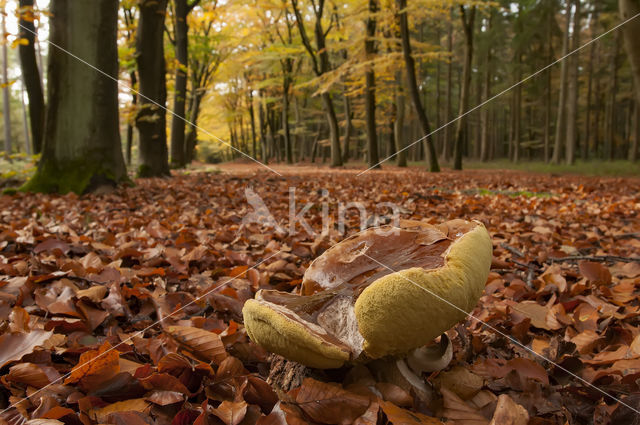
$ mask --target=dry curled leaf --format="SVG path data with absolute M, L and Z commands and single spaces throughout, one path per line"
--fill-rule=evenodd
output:
M 221 339 L 218 334 L 197 328 L 184 326 L 169 326 L 166 331 L 179 345 L 183 347 L 196 356 L 208 361 L 219 363 L 226 358 L 227 354 Z

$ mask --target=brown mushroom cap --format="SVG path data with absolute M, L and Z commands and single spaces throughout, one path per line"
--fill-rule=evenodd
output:
M 373 359 L 388 355 L 406 353 L 429 342 L 464 318 L 475 306 L 483 290 L 491 263 L 492 247 L 488 233 L 481 223 L 455 220 L 436 226 L 414 221 L 404 221 L 399 228 L 389 226 L 367 229 L 333 246 L 313 262 L 304 275 L 300 295 L 271 290 L 262 290 L 246 303 L 243 312 L 246 329 L 251 339 L 265 348 L 311 367 L 336 368 L 349 361 Z

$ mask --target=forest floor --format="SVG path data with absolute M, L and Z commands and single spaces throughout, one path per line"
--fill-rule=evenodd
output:
M 0 410 L 0 418 L 10 424 L 36 418 L 60 421 L 41 423 L 214 424 L 440 424 L 636 424 L 640 415 L 640 178 L 564 176 L 513 171 L 478 170 L 432 174 L 419 169 L 401 170 L 390 167 L 357 176 L 360 170 L 275 166 L 280 175 L 246 163 L 200 167 L 167 179 L 138 179 L 135 186 L 87 196 L 19 194 L 0 196 Z M 390 219 L 383 202 L 395 204 L 403 217 L 437 223 L 457 218 L 483 221 L 493 238 L 494 258 L 484 294 L 472 315 L 492 328 L 470 318 L 447 332 L 453 344 L 453 359 L 445 369 L 424 376 L 433 391 L 429 400 L 375 377 L 376 372 L 359 365 L 325 372 L 284 365 L 292 374 L 282 386 L 282 362 L 250 341 L 242 324 L 242 306 L 260 287 L 294 291 L 311 261 L 333 244 L 360 229 L 360 216 L 346 214 L 346 236 L 338 232 L 338 205 L 360 201 L 370 215 L 367 224 Z M 295 215 L 310 203 L 303 217 L 313 230 L 311 235 L 299 225 L 289 230 L 290 196 L 296 194 Z M 277 223 L 249 221 L 258 195 Z M 328 211 L 328 232 L 321 235 L 323 210 Z

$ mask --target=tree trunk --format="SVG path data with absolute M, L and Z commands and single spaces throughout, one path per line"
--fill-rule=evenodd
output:
M 553 148 L 552 162 L 557 165 L 560 161 L 561 151 L 563 143 L 562 136 L 566 131 L 566 107 L 568 68 L 568 63 L 564 59 L 561 63 L 560 87 L 559 102 L 557 114 L 557 122 L 555 131 L 554 150 Z M 563 35 L 562 54 L 563 57 L 568 54 L 569 44 L 569 31 L 571 23 L 571 1 L 568 1 L 565 9 L 565 17 L 566 21 L 565 26 L 565 30 Z
M 105 185 L 115 185 L 127 179 L 120 141 L 118 106 L 118 83 L 106 77 L 61 50 L 51 49 L 49 53 L 48 88 L 50 107 L 46 120 L 42 156 L 35 175 L 23 186 L 23 190 L 31 191 L 67 193 L 71 191 L 81 194 Z M 51 4 L 50 41 L 67 50 L 108 74 L 114 76 L 118 74 L 117 24 L 118 16 L 118 0 L 53 0 Z
M 375 111 L 376 107 L 376 96 L 375 73 L 373 64 L 369 64 L 365 72 L 365 100 L 366 122 L 366 127 L 368 150 L 368 168 L 380 168 L 378 152 L 378 146 Z M 378 8 L 377 0 L 369 0 L 369 13 L 366 24 L 366 28 L 365 51 L 368 61 L 373 61 L 374 57 L 377 52 L 375 41 L 375 36 L 377 23 L 375 18 Z
M 290 131 L 289 120 L 289 96 L 290 78 L 288 72 L 284 76 L 283 93 L 283 97 L 282 122 L 283 132 L 284 146 L 287 164 L 292 164 L 293 162 L 292 147 Z
M 127 165 L 130 166 L 132 161 L 132 152 L 134 131 L 134 126 L 132 122 L 128 120 L 127 124 L 126 145 L 125 157 Z M 131 87 L 136 87 L 137 83 L 137 77 L 135 71 L 130 73 Z M 136 93 L 132 93 L 132 108 L 137 108 L 138 96 Z
M 189 126 L 185 140 L 185 154 L 186 162 L 189 163 L 194 160 L 195 152 L 195 148 L 197 144 L 198 134 L 197 124 L 200 111 L 200 107 L 202 99 L 204 96 L 203 92 L 196 90 L 192 97 L 189 112 L 190 123 L 194 124 Z
M 33 10 L 34 0 L 20 0 L 19 4 L 21 12 L 19 22 L 21 26 L 19 32 L 20 38 L 26 40 L 28 44 L 21 44 L 19 48 L 20 66 L 29 101 L 29 110 L 30 124 L 33 147 L 33 152 L 37 154 L 41 152 L 45 114 L 45 103 L 41 77 L 38 65 L 35 46 L 36 40 L 36 30 L 33 18 Z
M 481 123 L 480 150 L 480 158 L 482 162 L 487 162 L 489 158 L 489 122 L 490 105 L 484 105 L 480 111 L 481 115 L 480 119 Z M 482 101 L 485 102 L 491 97 L 491 79 L 492 53 L 491 39 L 486 47 L 484 81 L 482 89 Z M 490 13 L 487 24 L 486 34 L 490 37 L 492 23 L 493 13 Z
M 636 106 L 640 101 L 640 18 L 635 18 L 623 26 L 622 29 L 624 40 L 624 46 L 628 56 L 631 65 L 635 89 L 635 96 Z M 640 0 L 619 0 L 619 8 L 621 19 L 625 20 L 640 14 Z
M 427 159 L 430 171 L 439 173 L 440 169 L 434 144 L 428 119 L 420 97 L 415 70 L 415 62 L 411 52 L 410 38 L 407 11 L 407 0 L 396 0 L 398 11 L 398 17 L 402 43 L 403 53 L 406 69 L 409 90 L 420 125 L 424 134 L 425 146 L 425 150 L 428 152 Z
M 404 124 L 405 124 L 405 98 L 402 80 L 402 74 L 399 70 L 396 74 L 396 79 L 397 85 L 395 102 L 396 108 L 396 118 L 394 124 L 394 137 L 396 145 L 396 160 L 399 167 L 407 167 L 407 153 L 404 148 L 406 139 Z
M 569 60 L 570 72 L 568 93 L 567 114 L 566 152 L 566 164 L 573 165 L 575 161 L 575 151 L 577 144 L 578 134 L 577 123 L 578 105 L 579 83 L 579 61 L 580 57 L 579 52 L 575 52 Z M 575 9 L 574 13 L 571 50 L 573 51 L 579 48 L 580 42 L 579 35 L 581 30 L 580 25 L 580 0 L 575 0 Z
M 252 90 L 253 89 L 249 88 L 248 93 L 249 106 L 250 122 L 252 141 L 252 155 L 254 159 L 258 158 L 257 149 L 257 145 L 255 123 L 255 116 L 253 96 Z
M 591 139 L 591 128 L 592 124 L 591 119 L 591 115 L 592 108 L 591 106 L 593 87 L 594 62 L 595 58 L 597 43 L 592 43 L 591 48 L 590 46 L 589 60 L 587 71 L 588 78 L 586 104 L 585 129 L 584 140 L 582 144 L 582 152 L 581 156 L 583 160 L 587 160 L 589 153 L 589 147 Z M 592 13 L 591 17 L 592 41 L 594 36 L 596 23 L 598 20 L 597 8 Z
M 343 163 L 347 163 L 350 157 L 350 142 L 353 130 L 352 119 L 351 101 L 346 93 L 346 87 L 345 92 L 343 96 L 344 105 L 345 121 L 345 131 L 343 145 L 342 149 L 343 159 Z
M 11 127 L 10 101 L 9 90 L 10 90 L 8 78 L 8 57 L 7 42 L 2 43 L 3 65 L 3 107 L 4 129 L 4 150 L 8 156 L 12 152 Z M 2 14 L 2 34 L 6 34 L 6 15 L 3 3 L 1 12 Z
M 450 19 L 448 24 L 447 45 L 447 50 L 449 57 L 447 68 L 446 111 L 445 110 L 446 123 L 449 124 L 453 118 L 451 113 L 452 109 L 452 95 L 453 73 L 453 10 L 452 8 Z M 443 143 L 441 155 L 444 160 L 448 161 L 451 156 L 450 125 L 446 125 L 444 129 Z
M 634 162 L 638 161 L 638 149 L 640 142 L 640 102 L 635 101 L 635 107 L 634 130 L 633 140 L 630 146 L 628 153 L 628 160 Z
M 463 144 L 468 131 L 467 124 L 467 117 L 464 115 L 468 109 L 471 78 L 471 69 L 473 53 L 473 36 L 476 7 L 472 5 L 467 19 L 466 7 L 461 5 L 460 7 L 462 24 L 465 36 L 465 54 L 463 68 L 462 87 L 460 97 L 459 116 L 461 116 L 457 122 L 456 135 L 456 140 L 454 148 L 454 164 L 453 168 L 456 170 L 461 170 L 462 166 Z
M 174 0 L 175 8 L 174 30 L 175 36 L 175 58 L 177 62 L 175 74 L 174 100 L 171 130 L 171 168 L 182 168 L 186 165 L 185 132 L 186 99 L 187 91 L 188 55 L 188 24 L 187 19 L 189 12 L 189 5 L 187 0 Z
M 139 145 L 140 163 L 138 174 L 141 177 L 165 176 L 170 174 L 169 169 L 166 130 L 166 76 L 164 52 L 164 32 L 165 14 L 168 0 L 141 0 L 139 5 L 140 13 L 137 32 L 136 45 L 136 50 L 139 79 L 140 106 L 136 119 L 136 124 L 139 134 Z
M 544 114 L 544 137 L 543 159 L 546 164 L 549 160 L 551 131 L 551 125 L 552 121 L 551 117 L 552 101 L 552 70 L 548 68 L 545 72 L 546 81 L 544 105 L 545 109 Z M 547 63 L 551 63 L 554 57 L 553 46 L 553 41 L 552 24 L 555 19 L 554 13 L 548 11 L 546 33 L 547 41 Z M 555 3 L 549 2 L 551 6 Z M 555 6 L 552 10 L 555 12 Z
M 611 56 L 609 67 L 609 73 L 610 79 L 608 91 L 608 101 L 606 115 L 606 126 L 605 157 L 609 160 L 613 160 L 615 155 L 615 131 L 616 127 L 615 123 L 616 115 L 616 100 L 618 85 L 618 80 L 617 76 L 618 68 L 618 58 L 621 32 L 617 31 L 614 37 L 614 47 Z
M 29 124 L 26 105 L 25 98 L 25 87 L 23 79 L 21 86 L 20 98 L 22 110 L 23 123 L 23 127 L 25 140 L 25 151 L 27 155 L 32 155 L 32 147 L 30 137 L 30 133 Z

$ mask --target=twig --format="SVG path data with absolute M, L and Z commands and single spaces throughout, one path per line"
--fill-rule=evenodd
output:
M 545 261 L 553 263 L 557 262 L 574 261 L 586 260 L 588 261 L 603 262 L 611 261 L 628 262 L 636 262 L 640 263 L 640 257 L 626 257 L 610 255 L 603 255 L 599 256 L 570 256 L 559 258 L 550 258 Z
M 505 243 L 501 243 L 500 246 L 513 254 L 518 257 L 523 258 L 524 258 L 524 254 L 516 248 L 513 247 Z

